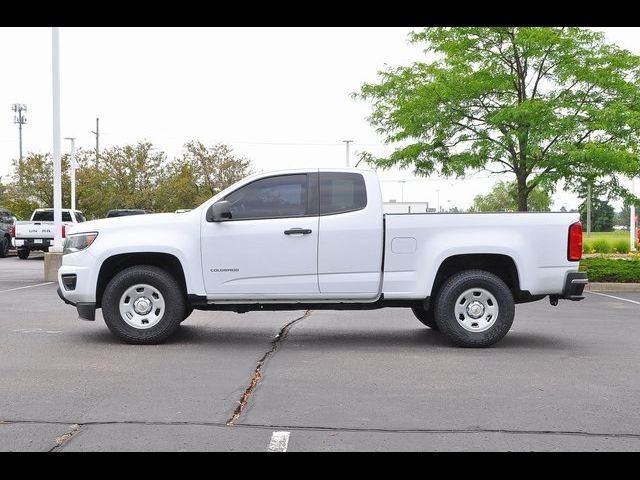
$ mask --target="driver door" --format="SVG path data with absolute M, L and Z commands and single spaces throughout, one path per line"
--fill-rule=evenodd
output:
M 262 178 L 241 187 L 224 198 L 230 205 L 232 218 L 226 221 L 208 222 L 204 214 L 202 221 L 202 255 L 203 275 L 208 299 L 220 300 L 283 299 L 318 294 L 317 263 L 319 217 L 318 212 L 318 173 L 278 175 Z

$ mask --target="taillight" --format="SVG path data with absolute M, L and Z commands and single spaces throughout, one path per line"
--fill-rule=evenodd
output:
M 11 238 L 15 238 L 15 226 L 13 223 L 10 228 L 10 234 Z
M 579 222 L 573 224 L 569 227 L 568 250 L 568 255 L 567 257 L 569 261 L 580 261 L 582 256 L 582 239 L 583 237 L 582 224 Z
M 62 229 L 61 234 L 62 238 L 65 238 L 66 232 L 66 225 L 64 224 L 62 224 Z

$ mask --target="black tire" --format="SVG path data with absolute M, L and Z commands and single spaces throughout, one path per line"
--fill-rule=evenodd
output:
M 493 345 L 505 336 L 511 328 L 515 313 L 515 305 L 512 293 L 503 280 L 494 274 L 481 270 L 466 270 L 458 273 L 449 278 L 442 286 L 437 296 L 435 308 L 435 320 L 442 333 L 455 344 L 462 347 L 487 347 Z M 467 291 L 474 289 L 482 289 L 489 292 L 497 302 L 497 315 L 489 317 L 489 313 L 493 307 L 493 303 L 491 299 L 487 301 L 486 310 L 482 308 L 483 315 L 476 323 L 465 308 L 461 321 L 466 320 L 469 328 L 487 329 L 482 331 L 472 331 L 464 328 L 456 317 L 455 309 L 461 296 Z M 469 300 L 463 297 L 462 301 L 467 302 L 473 301 L 474 296 L 482 292 L 471 292 Z M 482 326 L 483 321 L 493 322 L 490 327 Z M 460 310 L 464 304 L 460 302 Z
M 412 310 L 417 319 L 425 326 L 438 331 L 439 329 L 434 317 L 434 309 L 427 310 L 420 308 L 412 308 Z
M 30 251 L 31 250 L 22 248 L 23 249 L 17 249 L 17 252 L 19 259 L 24 260 L 25 260 L 28 258 L 30 254 Z
M 10 239 L 5 236 L 4 235 L 0 241 L 0 258 L 4 258 L 8 256 L 11 241 L 10 240 Z
M 180 285 L 172 275 L 160 268 L 148 265 L 140 265 L 127 268 L 114 276 L 106 286 L 102 299 L 102 312 L 107 326 L 113 334 L 125 342 L 131 344 L 155 344 L 162 343 L 174 333 L 184 318 L 185 310 L 185 296 Z M 153 326 L 146 328 L 137 328 L 126 322 L 120 312 L 120 301 L 126 291 L 137 284 L 149 285 L 158 291 L 164 301 L 164 312 Z

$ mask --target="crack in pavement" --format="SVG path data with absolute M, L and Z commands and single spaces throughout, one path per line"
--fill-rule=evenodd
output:
M 70 425 L 70 430 L 59 437 L 55 438 L 56 445 L 49 450 L 49 452 L 56 452 L 70 441 L 73 437 L 79 433 L 81 429 L 81 425 L 77 423 Z
M 640 433 L 610 433 L 564 430 L 524 430 L 479 428 L 475 429 L 419 429 L 362 427 L 308 426 L 298 426 L 263 424 L 235 424 L 233 429 L 256 429 L 302 431 L 321 431 L 376 433 L 405 434 L 409 433 L 418 434 L 464 434 L 487 433 L 524 435 L 564 435 L 594 437 L 629 438 L 640 440 Z M 72 429 L 57 439 L 62 441 L 52 451 L 66 444 L 86 426 L 119 425 L 181 426 L 229 427 L 228 423 L 218 422 L 171 421 L 144 421 L 88 421 L 71 425 Z M 41 424 L 68 425 L 73 422 L 38 420 L 21 420 L 1 419 L 0 424 Z
M 287 336 L 294 324 L 305 319 L 311 314 L 311 310 L 307 310 L 303 315 L 286 324 L 280 331 L 276 337 L 271 341 L 271 349 L 266 352 L 260 360 L 258 360 L 257 364 L 248 387 L 245 390 L 242 396 L 238 402 L 238 406 L 231 417 L 224 424 L 231 426 L 238 420 L 245 408 L 255 389 L 259 383 L 262 377 L 262 370 L 267 360 L 275 353 L 282 342 Z

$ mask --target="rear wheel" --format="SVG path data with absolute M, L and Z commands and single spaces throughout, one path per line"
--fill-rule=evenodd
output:
M 114 276 L 105 289 L 102 300 L 103 316 L 108 327 L 119 339 L 131 344 L 154 344 L 161 343 L 174 333 L 184 318 L 185 310 L 185 298 L 179 283 L 167 272 L 155 266 L 142 265 L 127 268 Z
M 29 257 L 30 251 L 29 249 L 21 248 L 23 249 L 18 249 L 17 252 L 19 259 L 25 260 L 26 259 Z
M 430 328 L 435 330 L 439 330 L 439 329 L 434 317 L 434 313 L 433 309 L 427 310 L 420 308 L 412 308 L 412 310 L 417 319 L 424 325 Z
M 0 239 L 0 258 L 4 258 L 8 256 L 9 249 L 10 245 L 10 239 L 5 236 Z
M 458 346 L 467 347 L 487 347 L 494 344 L 504 337 L 511 328 L 515 312 L 515 306 L 512 293 L 504 281 L 494 274 L 480 270 L 467 270 L 455 274 L 444 283 L 437 296 L 435 312 L 435 319 L 442 333 Z

